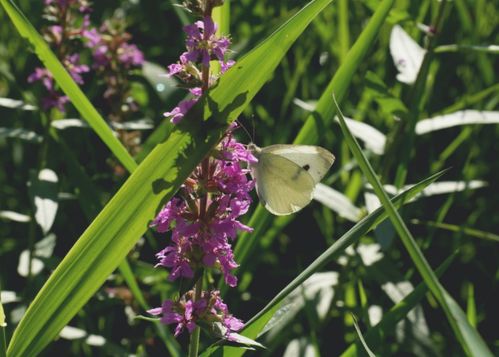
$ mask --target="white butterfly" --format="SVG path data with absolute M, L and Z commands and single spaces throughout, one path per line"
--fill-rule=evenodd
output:
M 247 147 L 259 161 L 251 165 L 251 173 L 256 182 L 256 189 L 260 200 L 267 210 L 276 215 L 288 215 L 300 210 L 310 203 L 313 197 L 314 188 L 322 179 L 334 162 L 335 156 L 323 147 L 303 145 L 273 145 L 262 148 L 250 143 Z

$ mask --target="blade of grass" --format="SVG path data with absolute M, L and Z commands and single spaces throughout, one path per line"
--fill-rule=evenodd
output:
M 319 271 L 326 265 L 338 258 L 344 251 L 349 246 L 358 240 L 387 217 L 387 213 L 382 206 L 361 220 L 316 259 L 290 283 L 284 288 L 259 312 L 249 321 L 246 324 L 241 334 L 254 340 L 261 330 L 254 328 L 254 325 L 262 326 L 262 320 L 268 321 L 270 318 L 269 311 L 273 311 L 285 298 L 313 274 Z M 405 191 L 396 196 L 392 199 L 393 203 L 400 206 L 409 201 L 425 188 L 443 175 L 446 171 L 442 171 L 431 176 Z M 215 353 L 211 346 L 209 349 L 210 353 Z
M 361 331 L 356 318 L 354 314 L 351 314 L 351 315 L 353 319 L 354 326 L 361 343 L 365 351 L 369 356 L 370 357 L 376 357 L 376 355 L 375 355 L 367 344 Z
M 478 238 L 494 242 L 499 244 L 499 235 L 492 233 L 472 228 L 470 228 L 442 222 L 426 221 L 422 222 L 418 220 L 412 220 L 411 223 L 448 230 L 452 232 L 461 232 L 467 235 Z
M 336 72 L 324 93 L 318 102 L 315 111 L 308 116 L 304 125 L 293 142 L 296 144 L 313 144 L 319 141 L 320 134 L 328 124 L 333 122 L 335 111 L 330 99 L 330 92 L 338 93 L 340 99 L 345 94 L 350 83 L 358 67 L 362 62 L 373 44 L 393 5 L 394 0 L 384 0 L 379 6 L 367 25 L 358 38 L 348 54 L 346 59 Z M 266 211 L 264 207 L 259 205 L 251 217 L 248 224 L 255 229 L 250 235 L 246 232 L 241 234 L 236 244 L 235 251 L 236 260 L 242 267 L 258 245 L 258 239 L 252 238 L 261 236 L 270 224 L 273 217 Z M 227 290 L 224 284 L 219 286 L 222 294 Z
M 339 49 L 339 55 L 340 63 L 344 62 L 347 56 L 350 45 L 350 38 L 348 18 L 348 0 L 339 0 L 338 5 L 338 27 Z
M 404 299 L 394 306 L 385 314 L 380 322 L 370 329 L 367 332 L 364 336 L 367 343 L 373 346 L 380 346 L 384 343 L 382 338 L 395 329 L 398 322 L 402 320 L 424 297 L 428 291 L 427 285 L 422 281 L 409 295 L 407 295 Z M 448 268 L 458 253 L 456 252 L 445 260 L 436 270 L 437 276 L 441 276 Z M 359 347 L 358 343 L 353 343 L 341 355 L 341 357 L 353 357 L 358 355 Z
M 85 95 L 74 81 L 40 34 L 35 29 L 13 1 L 9 0 L 0 0 L 0 4 L 2 5 L 21 36 L 33 45 L 36 54 L 46 67 L 51 73 L 58 84 L 82 116 L 89 124 L 117 158 L 124 166 L 130 172 L 136 169 L 137 165 L 126 149 L 114 135 L 111 129 Z
M 36 355 L 48 344 L 89 299 L 122 260 L 147 229 L 150 221 L 161 208 L 175 193 L 199 162 L 210 152 L 223 136 L 228 126 L 239 114 L 270 77 L 287 50 L 309 24 L 332 0 L 316 0 L 309 3 L 258 46 L 245 56 L 221 78 L 219 82 L 190 110 L 181 123 L 172 130 L 168 140 L 158 145 L 133 173 L 78 240 L 39 292 L 15 331 L 8 349 L 9 355 Z
M 357 141 L 350 131 L 340 110 L 336 101 L 333 97 L 339 119 L 340 126 L 351 151 L 368 181 L 372 185 L 377 196 L 386 210 L 391 221 L 416 267 L 431 291 L 435 296 L 443 310 L 458 340 L 466 353 L 473 356 L 492 356 L 492 354 L 483 340 L 476 330 L 467 322 L 466 317 L 461 309 L 440 283 L 434 272 L 431 268 L 395 207 L 384 190 L 381 184 L 369 162 L 365 157 Z
M 5 318 L 6 320 L 5 315 L 1 299 L 1 296 L 0 299 L 0 357 L 5 357 L 7 356 L 6 352 L 7 348 L 5 333 L 5 325 L 6 327 Z M 0 294 L 1 292 L 1 287 L 0 289 Z
M 474 286 L 472 283 L 468 283 L 467 300 L 467 313 L 466 311 L 468 322 L 469 320 L 470 325 L 476 328 L 477 324 L 476 305 L 474 293 Z

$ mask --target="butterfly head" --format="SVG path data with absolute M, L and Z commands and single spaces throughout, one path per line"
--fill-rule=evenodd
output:
M 247 145 L 247 150 L 251 152 L 254 156 L 258 158 L 259 155 L 261 151 L 261 148 L 257 146 L 257 145 L 252 142 Z

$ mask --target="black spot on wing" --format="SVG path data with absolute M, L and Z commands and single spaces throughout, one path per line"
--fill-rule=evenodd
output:
M 302 167 L 302 168 L 307 171 L 310 169 L 310 165 L 307 164 Z

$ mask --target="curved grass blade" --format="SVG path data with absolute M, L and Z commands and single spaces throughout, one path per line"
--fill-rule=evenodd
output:
M 499 243 L 499 235 L 493 233 L 480 230 L 463 226 L 460 226 L 443 222 L 427 221 L 420 221 L 415 219 L 410 221 L 412 222 L 410 223 L 447 230 L 453 232 L 459 232 L 469 236 L 490 241 L 497 243 Z
M 54 78 L 64 92 L 70 99 L 73 104 L 83 117 L 128 171 L 133 171 L 137 165 L 126 149 L 114 135 L 112 131 L 104 120 L 87 98 L 52 51 L 49 46 L 16 5 L 11 0 L 0 0 L 1 5 L 2 5 L 15 26 L 22 37 L 26 38 L 33 46 L 36 53 L 45 66 L 52 74 Z
M 375 192 L 388 214 L 393 225 L 396 230 L 416 267 L 430 290 L 435 296 L 444 311 L 451 326 L 458 340 L 466 353 L 472 356 L 492 356 L 492 354 L 478 332 L 468 322 L 464 313 L 458 305 L 440 283 L 437 277 L 425 258 L 401 217 L 397 210 L 390 200 L 369 162 L 364 155 L 356 139 L 351 133 L 337 104 L 336 100 L 334 100 L 336 107 L 341 128 L 347 142 L 362 171 L 366 177 L 368 181 L 373 187 Z
M 325 132 L 324 128 L 334 120 L 335 110 L 331 100 L 330 93 L 335 92 L 339 99 L 343 97 L 357 69 L 364 59 L 373 44 L 393 5 L 394 0 L 384 0 L 379 6 L 367 25 L 354 44 L 343 63 L 339 68 L 321 97 L 316 106 L 315 111 L 308 116 L 304 125 L 294 141 L 294 144 L 316 144 L 319 139 L 319 132 Z M 261 206 L 258 206 L 247 224 L 255 229 L 250 236 L 247 232 L 242 233 L 238 239 L 235 250 L 236 259 L 242 267 L 256 246 L 259 240 L 252 238 L 263 235 L 263 233 L 270 224 L 273 217 Z M 226 290 L 225 285 L 218 286 L 223 293 Z
M 364 335 L 365 340 L 371 345 L 380 345 L 383 343 L 382 338 L 395 329 L 397 323 L 403 319 L 424 297 L 428 291 L 428 286 L 424 283 L 420 283 L 414 290 L 401 301 L 390 309 L 383 317 L 381 321 L 370 329 Z M 440 277 L 447 269 L 458 253 L 455 253 L 449 257 L 436 269 L 435 273 Z M 358 355 L 359 343 L 354 343 L 346 350 L 341 355 L 341 357 L 353 357 Z
M 5 314 L 3 308 L 2 302 L 0 297 L 0 357 L 6 357 L 6 353 L 7 347 L 5 335 L 5 325 L 6 327 L 5 318 Z
M 148 224 L 165 202 L 170 199 L 196 166 L 220 140 L 228 126 L 239 114 L 268 79 L 290 46 L 316 16 L 332 0 L 316 0 L 311 2 L 247 55 L 221 78 L 218 84 L 191 109 L 182 122 L 173 129 L 167 141 L 159 144 L 134 172 L 87 229 L 62 261 L 38 294 L 15 331 L 9 346 L 8 353 L 13 356 L 24 355 L 36 355 L 46 346 L 91 297 L 148 228 Z
M 364 218 L 353 227 L 315 260 L 299 275 L 273 298 L 267 305 L 246 324 L 241 334 L 252 339 L 256 338 L 261 330 L 254 327 L 257 326 L 264 326 L 272 316 L 268 311 L 274 311 L 285 298 L 313 274 L 317 272 L 327 264 L 336 259 L 343 253 L 346 248 L 358 240 L 386 218 L 387 214 L 383 207 L 380 207 Z M 392 202 L 398 206 L 402 205 L 418 194 L 426 187 L 435 181 L 443 175 L 446 171 L 442 171 L 431 176 L 393 198 Z M 213 354 L 215 350 L 213 346 L 208 349 Z M 230 347 L 223 347 L 224 352 Z
M 368 355 L 370 357 L 376 357 L 376 356 L 372 351 L 366 342 L 358 324 L 357 318 L 356 318 L 354 314 L 351 314 L 353 321 L 353 323 L 359 339 L 365 351 Z

